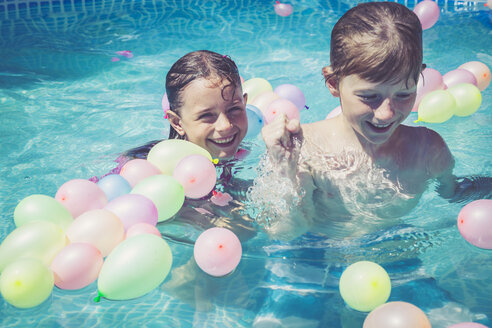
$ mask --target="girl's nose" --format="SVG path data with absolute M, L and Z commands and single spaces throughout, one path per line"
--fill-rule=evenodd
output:
M 374 114 L 375 118 L 381 121 L 388 121 L 392 119 L 395 113 L 393 109 L 392 108 L 391 103 L 389 98 L 386 98 L 381 104 L 375 111 Z
M 228 117 L 224 114 L 222 112 L 217 119 L 215 129 L 219 131 L 224 131 L 228 129 L 232 126 L 232 124 Z

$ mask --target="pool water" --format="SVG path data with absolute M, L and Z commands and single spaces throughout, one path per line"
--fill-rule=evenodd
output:
M 103 175 L 115 166 L 114 160 L 121 152 L 151 140 L 165 138 L 169 128 L 163 117 L 161 102 L 166 74 L 173 62 L 186 53 L 197 49 L 207 49 L 228 55 L 237 63 L 243 78 L 264 77 L 274 86 L 286 83 L 296 84 L 304 92 L 309 108 L 301 113 L 302 123 L 323 119 L 338 104 L 325 87 L 320 69 L 329 63 L 329 40 L 332 27 L 341 14 L 354 5 L 356 1 L 293 0 L 294 14 L 288 17 L 276 16 L 272 1 L 236 0 L 195 1 L 189 0 L 144 1 L 130 0 L 68 0 L 56 1 L 0 0 L 0 194 L 0 241 L 14 229 L 13 212 L 19 201 L 32 194 L 54 195 L 59 187 L 68 180 Z M 165 233 L 174 255 L 174 264 L 170 275 L 162 286 L 136 300 L 93 302 L 98 290 L 95 283 L 79 291 L 65 291 L 55 288 L 50 298 L 40 306 L 29 310 L 18 310 L 0 298 L 0 326 L 8 327 L 250 327 L 256 317 L 275 317 L 288 323 L 285 327 L 361 327 L 366 314 L 352 310 L 345 305 L 338 292 L 338 280 L 345 267 L 361 259 L 380 263 L 390 274 L 393 288 L 389 301 L 407 301 L 420 307 L 429 317 L 434 327 L 443 327 L 463 321 L 473 321 L 492 326 L 492 252 L 475 248 L 462 239 L 456 226 L 456 217 L 464 203 L 451 203 L 439 198 L 431 185 L 415 209 L 396 226 L 357 238 L 329 239 L 319 235 L 309 234 L 289 244 L 269 241 L 262 232 L 243 243 L 243 258 L 235 272 L 227 277 L 213 278 L 201 272 L 192 261 L 193 242 L 201 231 L 198 226 L 181 225 L 178 220 L 160 224 L 159 229 Z M 441 15 L 437 24 L 424 32 L 424 60 L 427 66 L 445 73 L 468 61 L 478 60 L 492 67 L 492 12 L 476 2 L 440 2 Z M 442 134 L 455 157 L 457 175 L 492 175 L 492 86 L 482 92 L 483 102 L 479 111 L 469 117 L 455 117 L 443 124 L 424 124 Z M 248 140 L 253 152 L 243 161 L 237 175 L 253 180 L 258 159 L 265 149 L 260 139 Z M 129 49 L 135 57 L 126 58 L 115 53 Z M 411 114 L 407 124 L 412 124 L 417 114 Z

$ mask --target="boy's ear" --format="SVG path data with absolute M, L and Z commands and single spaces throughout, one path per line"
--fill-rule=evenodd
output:
M 184 136 L 185 134 L 185 132 L 181 124 L 181 120 L 179 116 L 174 112 L 171 110 L 167 110 L 167 118 L 170 124 L 176 131 L 179 135 Z
M 322 70 L 323 77 L 325 78 L 325 84 L 329 90 L 331 94 L 335 97 L 339 97 L 340 96 L 338 88 L 338 82 L 337 78 L 333 75 L 333 71 L 331 67 L 332 66 L 324 66 Z
M 243 94 L 244 103 L 247 104 L 248 94 L 246 93 Z

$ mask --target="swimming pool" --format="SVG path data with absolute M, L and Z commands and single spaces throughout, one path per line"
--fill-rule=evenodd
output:
M 296 12 L 288 17 L 276 16 L 271 1 L 238 0 L 234 1 L 130 1 L 124 0 L 102 1 L 56 1 L 0 0 L 0 136 L 2 155 L 0 160 L 1 202 L 0 241 L 13 229 L 13 211 L 19 201 L 29 195 L 39 193 L 51 195 L 67 180 L 102 175 L 114 167 L 114 158 L 126 149 L 167 136 L 168 129 L 160 107 L 166 72 L 177 58 L 192 50 L 208 49 L 232 56 L 244 78 L 264 77 L 274 85 L 292 83 L 303 89 L 309 109 L 301 113 L 303 123 L 321 119 L 338 103 L 324 87 L 320 69 L 328 63 L 329 34 L 335 22 L 356 1 L 292 1 Z M 95 304 L 96 284 L 74 292 L 55 289 L 51 297 L 39 307 L 28 310 L 16 310 L 0 298 L 0 324 L 4 327 L 34 326 L 45 327 L 136 327 L 250 327 L 257 314 L 272 312 L 301 327 L 361 327 L 365 314 L 346 308 L 338 292 L 338 279 L 348 264 L 364 259 L 379 262 L 389 273 L 394 287 L 389 301 L 402 300 L 415 304 L 427 313 L 434 327 L 446 327 L 453 323 L 471 320 L 492 326 L 492 253 L 474 248 L 462 239 L 456 227 L 456 216 L 463 204 L 448 204 L 429 188 L 416 208 L 397 226 L 362 237 L 333 240 L 310 234 L 291 244 L 271 243 L 262 233 L 243 244 L 244 257 L 235 273 L 225 278 L 211 278 L 197 270 L 188 281 L 170 278 L 186 276 L 188 260 L 192 257 L 192 243 L 201 229 L 174 223 L 159 227 L 174 237 L 168 239 L 175 258 L 171 275 L 161 287 L 138 299 L 120 302 L 104 300 Z M 461 2 L 439 2 L 443 12 L 436 26 L 424 32 L 424 62 L 444 73 L 468 61 L 479 60 L 492 67 L 491 12 L 478 5 Z M 455 117 L 443 124 L 428 125 L 443 135 L 456 159 L 457 175 L 492 175 L 491 143 L 492 129 L 492 86 L 482 93 L 483 103 L 478 112 L 467 118 Z M 257 159 L 264 149 L 259 139 L 251 141 L 254 151 L 244 162 L 241 174 L 252 179 Z M 135 57 L 111 61 L 120 50 L 131 50 Z

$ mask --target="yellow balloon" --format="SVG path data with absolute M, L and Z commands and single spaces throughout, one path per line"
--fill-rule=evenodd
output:
M 38 194 L 34 194 L 23 199 L 16 207 L 14 213 L 14 221 L 17 227 L 31 221 L 41 220 L 50 221 L 61 226 L 65 231 L 68 227 L 73 222 L 73 218 L 69 211 L 59 202 L 54 198 L 49 196 Z
M 418 120 L 415 122 L 421 121 L 431 123 L 441 123 L 446 121 L 450 119 L 453 115 L 456 106 L 456 102 L 452 94 L 445 90 L 436 90 L 426 94 L 420 103 L 418 109 Z
M 468 116 L 474 113 L 478 110 L 480 106 L 482 101 L 482 97 L 479 89 L 475 85 L 467 83 L 462 83 L 454 86 L 446 90 L 452 94 L 456 101 L 456 105 L 454 115 L 461 116 Z
M 169 140 L 164 140 L 154 145 L 147 155 L 147 159 L 150 163 L 159 168 L 162 173 L 168 175 L 173 175 L 174 169 L 178 162 L 183 158 L 189 155 L 198 154 L 202 155 L 212 160 L 210 153 L 205 149 L 189 141 L 178 139 L 167 139 Z
M 353 264 L 346 268 L 340 279 L 339 286 L 340 293 L 347 305 L 356 310 L 364 312 L 369 312 L 387 301 L 390 295 L 391 289 L 391 282 L 389 276 L 383 267 L 373 262 L 367 261 L 361 261 Z
M 7 265 L 21 258 L 34 258 L 42 261 L 45 265 L 49 266 L 51 262 L 56 255 L 67 243 L 67 239 L 65 233 L 61 227 L 49 221 L 33 221 L 25 224 L 17 228 L 8 235 L 0 246 L 0 272 L 2 272 Z
M 46 300 L 51 294 L 54 284 L 54 277 L 52 271 L 43 263 L 39 260 L 35 259 L 20 259 L 7 266 L 3 271 L 0 277 L 0 292 L 6 301 L 16 307 L 21 308 L 29 308 L 37 306 Z
M 247 93 L 248 97 L 247 102 L 249 104 L 251 104 L 258 95 L 264 92 L 271 91 L 273 91 L 273 87 L 271 85 L 266 79 L 260 78 L 253 78 L 246 81 L 242 84 L 243 93 Z

